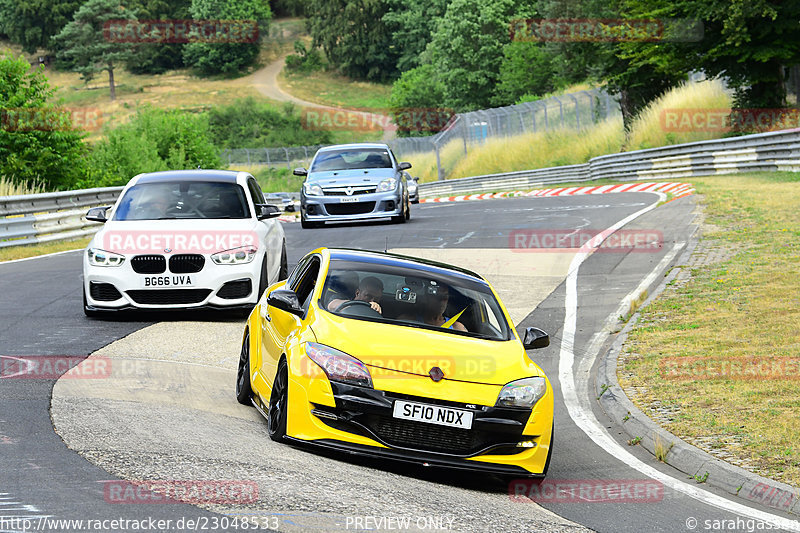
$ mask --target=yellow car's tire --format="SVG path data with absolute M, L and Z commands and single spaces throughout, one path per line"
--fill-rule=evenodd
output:
M 245 336 L 241 350 L 238 366 L 237 373 L 236 389 L 235 389 L 237 401 L 241 404 L 251 406 L 252 389 L 250 379 L 250 347 L 250 335 L 248 330 Z
M 285 359 L 281 359 L 272 388 L 268 412 L 268 434 L 273 441 L 282 442 L 286 434 L 288 405 L 288 366 Z

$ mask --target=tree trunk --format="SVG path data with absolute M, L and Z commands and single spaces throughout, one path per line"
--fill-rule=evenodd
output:
M 115 88 L 113 68 L 113 63 L 109 61 L 108 68 L 109 81 L 110 93 L 110 97 L 111 101 L 114 101 L 116 96 L 115 93 Z

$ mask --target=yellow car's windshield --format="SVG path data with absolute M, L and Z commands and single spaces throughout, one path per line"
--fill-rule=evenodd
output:
M 449 272 L 443 269 L 414 268 L 392 264 L 377 264 L 353 261 L 333 260 L 329 269 L 319 304 L 324 309 L 335 314 L 355 319 L 394 323 L 400 325 L 434 329 L 471 336 L 496 340 L 510 340 L 513 336 L 498 302 L 485 282 L 457 272 Z

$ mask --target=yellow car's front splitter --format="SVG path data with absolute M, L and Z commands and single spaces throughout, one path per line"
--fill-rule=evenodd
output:
M 328 381 L 324 376 L 292 375 L 289 382 L 287 437 L 292 441 L 353 453 L 430 465 L 518 476 L 542 476 L 545 471 L 552 441 L 553 416 L 553 395 L 548 383 L 548 392 L 533 409 L 505 408 L 419 396 Z M 393 416 L 393 407 L 397 401 L 444 407 L 461 412 L 471 412 L 471 429 L 465 429 L 423 422 L 399 419 Z

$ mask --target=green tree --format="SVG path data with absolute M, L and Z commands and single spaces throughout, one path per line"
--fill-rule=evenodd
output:
M 489 107 L 500 74 L 499 69 L 503 46 L 510 41 L 509 25 L 514 9 L 514 0 L 452 0 L 429 45 L 432 53 L 432 61 L 444 86 L 445 104 L 459 111 Z
M 170 70 L 184 67 L 183 54 L 184 43 L 141 43 L 133 46 L 132 55 L 126 63 L 126 68 L 131 72 L 138 74 L 159 74 Z M 129 0 L 126 4 L 132 11 L 136 12 L 139 20 L 185 20 L 190 18 L 189 5 L 188 0 Z
M 34 53 L 37 49 L 49 47 L 51 38 L 59 32 L 71 20 L 73 15 L 81 4 L 81 0 L 0 0 L 0 33 L 7 35 L 11 41 L 22 46 L 25 52 Z
M 540 43 L 517 41 L 506 44 L 503 49 L 503 57 L 500 65 L 499 80 L 495 88 L 495 93 L 492 101 L 494 106 L 502 106 L 514 104 L 526 95 L 533 96 L 539 96 L 551 92 L 565 84 L 557 75 L 554 58 Z
M 391 32 L 392 44 L 397 50 L 397 56 L 396 67 L 399 72 L 405 72 L 426 62 L 424 52 L 432 38 L 433 32 L 439 24 L 445 13 L 449 0 L 387 0 L 388 10 L 383 17 L 383 21 Z
M 625 7 L 633 15 L 647 17 L 698 19 L 704 24 L 701 38 L 689 40 L 678 39 L 661 43 L 657 46 L 623 45 L 624 51 L 633 61 L 649 65 L 656 73 L 664 73 L 676 68 L 684 72 L 703 69 L 710 77 L 723 76 L 735 91 L 735 105 L 740 108 L 780 108 L 786 106 L 785 67 L 800 63 L 800 3 L 763 0 L 744 2 L 740 0 L 626 0 Z
M 183 55 L 186 64 L 197 68 L 205 74 L 234 74 L 255 63 L 258 58 L 260 37 L 254 37 L 253 42 L 205 42 L 198 40 L 185 45 Z M 234 2 L 227 0 L 192 0 L 190 12 L 194 20 L 253 21 L 257 23 L 259 35 L 267 35 L 269 24 L 272 14 L 267 0 L 238 0 Z
M 138 111 L 131 121 L 108 132 L 107 136 L 94 146 L 91 156 L 92 175 L 86 186 L 110 186 L 123 184 L 138 173 L 173 169 L 216 168 L 221 165 L 218 148 L 211 141 L 208 119 L 204 114 L 190 114 L 177 109 L 167 110 L 146 107 Z
M 434 66 L 430 64 L 425 64 L 403 73 L 399 79 L 394 82 L 389 102 L 395 122 L 398 126 L 398 136 L 410 136 L 434 133 L 440 130 L 449 115 L 449 111 L 441 107 L 444 100 L 444 87 Z M 419 118 L 412 120 L 408 120 L 414 116 Z
M 270 3 L 271 11 L 278 17 L 292 17 L 303 16 L 305 8 L 305 0 L 272 0 Z
M 117 0 L 87 0 L 75 14 L 72 22 L 68 23 L 54 39 L 58 49 L 57 56 L 70 66 L 73 71 L 81 73 L 82 77 L 87 80 L 104 71 L 108 72 L 110 99 L 115 100 L 114 70 L 132 56 L 131 44 L 116 42 L 104 33 L 104 26 L 108 21 L 134 19 L 134 14 L 129 11 Z
M 15 182 L 39 182 L 51 189 L 63 189 L 72 187 L 74 183 L 85 176 L 85 146 L 82 140 L 83 134 L 73 129 L 71 116 L 68 112 L 53 105 L 49 101 L 53 93 L 40 66 L 34 69 L 23 57 L 15 58 L 9 54 L 0 57 L 0 174 Z
M 389 8 L 388 0 L 308 0 L 306 7 L 309 31 L 313 39 L 313 46 L 322 48 L 330 64 L 349 77 L 373 80 L 388 80 L 397 76 L 396 68 L 398 53 L 392 39 L 392 34 L 383 19 Z

